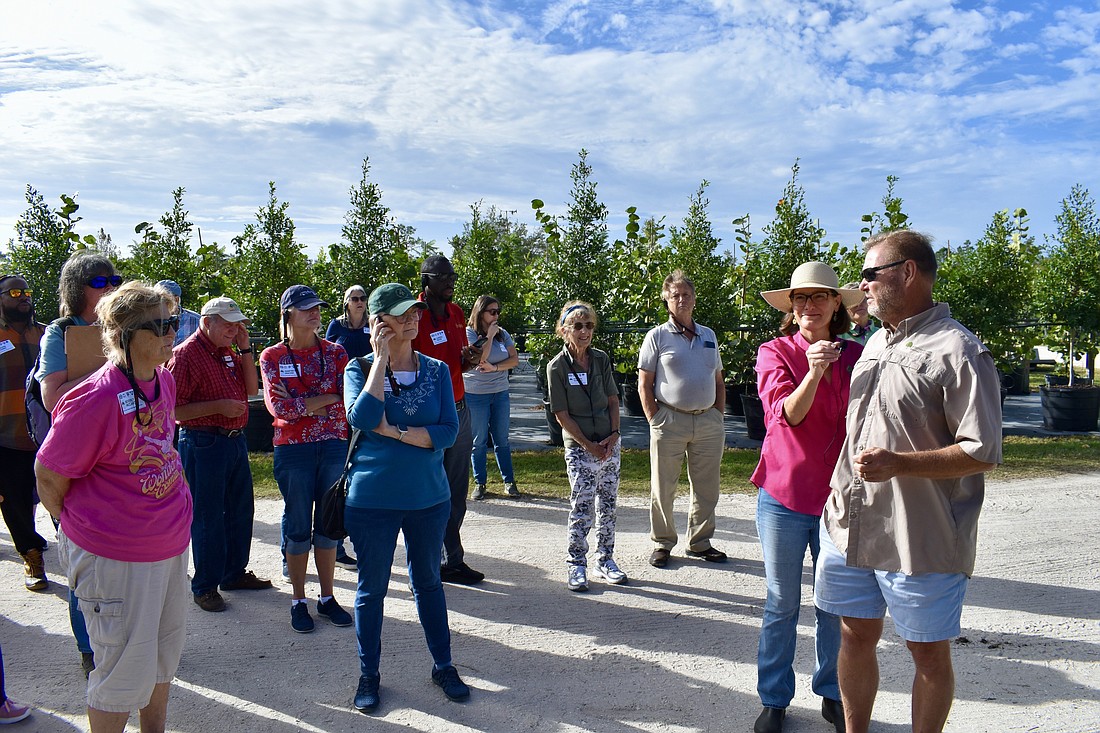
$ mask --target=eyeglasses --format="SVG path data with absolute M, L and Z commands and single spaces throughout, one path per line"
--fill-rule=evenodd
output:
M 423 309 L 418 307 L 414 307 L 400 316 L 390 314 L 386 314 L 400 323 L 406 324 L 412 322 L 420 320 Z
M 153 332 L 156 336 L 161 337 L 168 335 L 169 330 L 178 332 L 180 324 L 180 318 L 178 315 L 167 318 L 151 320 L 138 326 L 135 330 L 148 330 Z
M 122 276 L 118 275 L 104 276 L 101 275 L 93 277 L 86 282 L 86 285 L 94 289 L 104 289 L 109 285 L 112 287 L 118 287 L 122 284 L 123 280 Z
M 363 302 L 367 300 L 367 296 L 351 296 L 347 299 L 351 302 Z
M 13 288 L 6 291 L 1 291 L 0 294 L 6 292 L 11 298 L 32 297 L 33 290 L 27 288 L 21 289 L 17 288 Z
M 595 329 L 596 325 L 594 322 L 575 322 L 570 324 L 573 331 L 589 330 L 591 331 Z
M 891 263 L 875 267 L 864 268 L 861 272 L 861 278 L 868 282 L 874 282 L 877 278 L 877 273 L 904 263 L 908 259 L 903 259 Z
M 501 309 L 496 307 L 495 309 L 485 309 L 482 313 L 495 316 L 499 316 Z
M 835 293 L 828 291 L 817 291 L 811 294 L 797 293 L 790 296 L 790 300 L 793 306 L 803 308 L 810 302 L 817 306 L 823 306 L 833 297 L 835 297 Z
M 446 284 L 455 284 L 458 279 L 458 274 L 453 272 L 448 274 L 432 273 L 423 273 L 428 277 Z

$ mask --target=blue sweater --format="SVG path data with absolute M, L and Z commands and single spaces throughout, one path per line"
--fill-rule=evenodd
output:
M 362 431 L 349 473 L 347 505 L 352 507 L 409 510 L 425 509 L 450 499 L 450 489 L 443 467 L 443 452 L 456 441 L 459 424 L 448 367 L 442 362 L 419 354 L 419 374 L 414 384 L 402 388 L 397 396 L 386 390 L 384 403 L 365 391 L 366 374 L 357 359 L 350 362 L 344 373 L 344 395 L 349 425 Z M 426 428 L 432 440 L 433 449 L 421 448 L 372 432 L 381 422 L 383 409 L 389 424 Z M 372 354 L 365 358 L 373 365 Z
M 348 328 L 343 319 L 335 319 L 328 324 L 325 340 L 340 344 L 345 349 L 350 359 L 372 353 L 372 346 L 368 327 L 357 329 Z

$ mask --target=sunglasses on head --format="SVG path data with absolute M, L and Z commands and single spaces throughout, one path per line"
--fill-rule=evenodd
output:
M 148 330 L 153 332 L 156 336 L 161 337 L 168 335 L 169 331 L 178 331 L 180 324 L 180 317 L 177 315 L 167 318 L 159 319 L 153 319 L 136 327 L 136 330 Z
M 13 298 L 28 297 L 32 297 L 33 290 L 28 288 L 21 289 L 19 288 L 12 288 L 6 291 L 0 291 L 0 294 L 5 293 Z
M 112 287 L 118 287 L 122 284 L 123 278 L 119 275 L 105 276 L 101 275 L 93 277 L 86 282 L 86 285 L 94 289 L 101 289 L 105 288 L 109 285 Z
M 861 272 L 862 279 L 868 282 L 872 282 L 876 280 L 879 272 L 896 266 L 902 264 L 907 261 L 907 259 L 903 259 L 891 263 L 875 267 L 864 268 Z
M 351 302 L 363 302 L 367 300 L 367 296 L 349 296 L 348 300 Z

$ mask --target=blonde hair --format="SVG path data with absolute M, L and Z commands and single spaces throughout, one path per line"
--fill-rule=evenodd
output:
M 162 306 L 170 314 L 175 306 L 175 296 L 162 286 L 140 281 L 128 281 L 101 299 L 96 306 L 96 314 L 100 327 L 104 353 L 113 363 L 124 368 L 128 367 L 126 353 L 127 343 L 130 337 L 139 327 L 152 319 L 162 317 L 161 310 Z
M 595 310 L 593 306 L 586 302 L 578 300 L 573 300 L 568 302 L 563 307 L 556 328 L 559 335 L 564 337 L 564 327 L 566 319 L 578 313 L 586 313 L 591 319 L 598 327 L 598 318 Z

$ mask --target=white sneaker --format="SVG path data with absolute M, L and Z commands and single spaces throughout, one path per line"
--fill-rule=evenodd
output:
M 627 575 L 618 567 L 614 560 L 609 559 L 602 564 L 597 566 L 594 573 L 597 577 L 601 577 L 611 584 L 625 584 L 628 579 Z
M 588 591 L 588 586 L 586 572 L 586 567 L 579 565 L 569 565 L 567 584 L 569 590 L 577 592 L 582 591 Z

